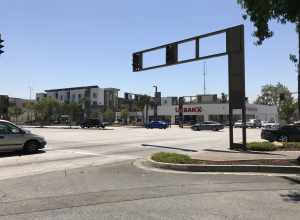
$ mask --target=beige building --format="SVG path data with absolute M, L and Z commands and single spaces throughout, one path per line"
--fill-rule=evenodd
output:
M 187 123 L 193 123 L 203 121 L 217 121 L 223 123 L 227 123 L 229 120 L 229 106 L 228 102 L 221 103 L 223 102 L 214 95 L 210 96 L 206 95 L 205 97 L 191 96 L 187 101 L 186 99 L 183 108 L 184 121 Z M 274 121 L 278 122 L 278 114 L 277 107 L 275 106 L 252 104 L 246 103 L 246 115 L 247 119 L 253 118 L 262 120 L 263 121 Z M 169 121 L 173 124 L 179 121 L 178 102 L 178 97 L 162 97 L 161 101 L 161 105 L 158 106 L 158 117 L 165 120 Z M 241 110 L 234 110 L 233 112 L 234 116 L 233 117 L 234 121 L 241 120 Z M 153 107 L 149 107 L 149 116 L 150 120 L 153 119 L 154 112 Z

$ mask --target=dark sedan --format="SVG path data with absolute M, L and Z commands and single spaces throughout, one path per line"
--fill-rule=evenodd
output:
M 205 130 L 209 130 L 218 131 L 224 129 L 224 125 L 217 122 L 210 121 L 206 121 L 206 122 L 197 123 L 192 126 L 191 129 L 196 131 Z
M 261 138 L 272 142 L 275 141 L 300 141 L 300 126 L 291 125 L 287 125 L 274 129 L 263 129 L 261 133 Z
M 83 128 L 89 128 L 93 127 L 100 128 L 100 127 L 104 129 L 105 128 L 105 124 L 104 123 L 103 124 L 101 120 L 97 119 L 88 119 L 80 123 L 80 127 Z

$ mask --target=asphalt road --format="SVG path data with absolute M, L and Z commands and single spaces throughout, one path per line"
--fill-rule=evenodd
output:
M 134 128 L 126 128 L 122 127 L 112 128 L 108 128 L 104 130 L 98 129 L 64 129 L 42 128 L 30 128 L 33 133 L 41 135 L 45 137 L 48 143 L 47 148 L 38 154 L 30 155 L 6 154 L 0 154 L 0 180 L 50 172 L 54 171 L 65 170 L 88 166 L 95 166 L 146 157 L 150 155 L 154 152 L 165 151 L 169 151 L 187 154 L 195 154 L 204 149 L 228 149 L 228 128 L 218 132 L 210 131 L 193 131 L 187 128 L 183 129 L 173 126 L 172 128 L 164 130 L 156 129 Z M 248 129 L 248 141 L 260 140 L 260 129 Z M 241 141 L 241 129 L 235 129 L 236 141 Z
M 84 167 L 65 171 L 58 171 L 45 174 L 5 180 L 0 181 L 0 220 L 13 220 L 26 219 L 30 220 L 45 219 L 62 219 L 67 220 L 98 219 L 168 219 L 172 220 L 193 219 L 210 219 L 215 220 L 222 219 L 279 219 L 299 219 L 300 213 L 300 180 L 295 177 L 288 177 L 228 175 L 180 174 L 155 172 L 138 168 L 128 161 L 93 167 Z
M 47 149 L 38 154 L 28 155 L 21 155 L 13 153 L 5 154 L 0 154 L 0 219 L 26 219 L 30 220 L 41 219 L 68 219 L 72 220 L 91 219 L 198 219 L 299 219 L 300 213 L 300 177 L 282 177 L 255 175 L 225 175 L 191 174 L 160 172 L 142 169 L 133 165 L 134 159 L 146 157 L 157 151 L 169 151 L 190 154 L 195 154 L 204 149 L 228 149 L 228 128 L 220 132 L 205 131 L 197 132 L 175 127 L 166 130 L 149 130 L 141 128 L 113 128 L 104 130 L 88 129 L 30 129 L 34 133 L 45 136 L 48 142 Z M 259 140 L 260 129 L 248 129 L 248 135 L 249 141 Z M 241 136 L 241 129 L 236 129 L 236 142 Z

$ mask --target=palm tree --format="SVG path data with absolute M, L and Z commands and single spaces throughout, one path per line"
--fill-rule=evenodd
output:
M 143 112 L 142 113 L 142 115 L 143 119 L 142 119 L 144 124 L 147 123 L 148 123 L 148 110 L 150 102 L 151 97 L 147 95 L 144 95 L 140 96 L 140 97 L 137 103 L 137 104 L 139 111 Z M 144 111 L 146 107 L 146 123 L 144 119 L 145 118 L 144 115 Z

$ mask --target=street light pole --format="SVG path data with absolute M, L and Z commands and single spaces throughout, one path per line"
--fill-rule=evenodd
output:
M 155 88 L 154 101 L 154 120 L 157 120 L 157 100 L 158 102 L 157 97 L 157 88 L 159 88 L 155 85 L 152 86 Z
M 33 101 L 32 100 L 32 93 L 33 89 L 30 85 L 29 88 L 29 102 Z M 32 114 L 31 109 L 28 113 L 29 115 L 29 120 L 31 124 L 32 121 Z

